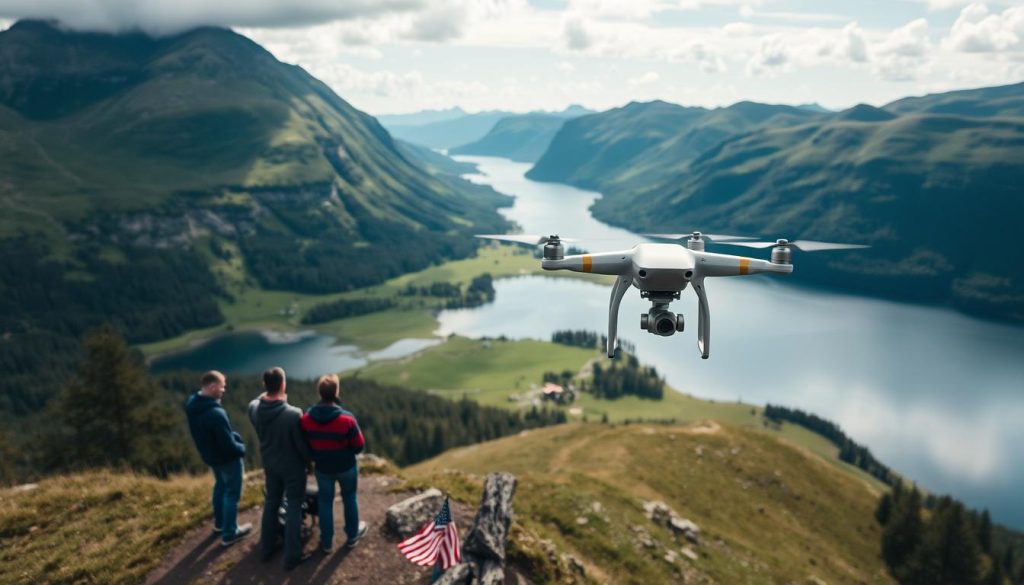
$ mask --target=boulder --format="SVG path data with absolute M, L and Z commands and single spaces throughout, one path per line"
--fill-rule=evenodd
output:
M 467 563 L 461 563 L 446 570 L 434 585 L 469 585 L 472 583 L 473 569 L 471 565 Z
M 444 500 L 444 495 L 437 489 L 431 488 L 415 496 L 406 499 L 388 508 L 386 512 L 385 523 L 388 530 L 404 539 L 416 533 L 428 522 L 434 519 Z
M 683 536 L 689 541 L 695 544 L 699 543 L 700 530 L 698 526 L 690 520 L 679 517 L 675 511 L 662 501 L 650 501 L 642 503 L 646 515 L 651 521 L 658 525 L 668 528 L 677 536 Z
M 499 568 L 505 557 L 505 548 L 513 512 L 512 501 L 517 483 L 516 477 L 508 473 L 492 473 L 487 476 L 481 501 L 474 523 L 466 537 L 462 548 L 463 552 L 481 563 L 486 560 L 497 560 Z M 486 575 L 480 571 L 481 583 Z

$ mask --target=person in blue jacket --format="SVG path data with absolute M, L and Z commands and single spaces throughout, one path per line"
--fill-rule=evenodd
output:
M 192 438 L 203 461 L 212 468 L 215 478 L 212 500 L 214 515 L 214 532 L 221 534 L 222 546 L 229 546 L 248 535 L 252 530 L 251 522 L 237 526 L 237 511 L 243 483 L 245 445 L 240 435 L 233 431 L 226 412 L 220 403 L 226 389 L 226 377 L 218 371 L 209 371 L 201 377 L 201 389 L 189 397 L 185 405 L 185 409 Z

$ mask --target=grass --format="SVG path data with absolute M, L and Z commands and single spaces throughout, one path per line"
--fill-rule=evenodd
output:
M 592 357 L 593 351 L 534 340 L 503 341 L 499 340 L 476 340 L 454 336 L 446 342 L 404 360 L 381 362 L 358 370 L 357 375 L 385 383 L 429 390 L 434 393 L 458 399 L 465 395 L 480 403 L 495 406 L 509 406 L 509 395 L 525 393 L 540 382 L 544 372 L 571 369 L 576 372 Z
M 412 482 L 440 486 L 457 498 L 466 497 L 465 481 L 493 471 L 510 471 L 520 480 L 515 499 L 517 529 L 510 546 L 514 557 L 537 561 L 536 540 L 548 540 L 581 560 L 588 575 L 598 581 L 620 583 L 707 582 L 732 583 L 804 583 L 819 579 L 828 583 L 890 583 L 878 551 L 881 530 L 872 517 L 877 495 L 860 481 L 839 472 L 804 451 L 755 431 L 734 426 L 696 423 L 690 426 L 574 424 L 552 427 L 451 451 L 402 471 Z M 651 500 L 663 500 L 681 516 L 694 521 L 701 529 L 700 545 L 691 545 L 644 517 L 642 503 Z M 666 561 L 665 554 L 690 545 L 699 555 L 695 562 L 684 558 Z M 649 534 L 654 546 L 641 545 L 636 533 Z M 550 575 L 539 582 L 556 582 Z M 536 537 L 524 542 L 523 534 Z
M 165 480 L 108 471 L 96 471 L 47 479 L 28 491 L 11 488 L 0 490 L 0 583 L 137 583 L 162 560 L 163 556 L 190 530 L 209 518 L 212 513 L 209 502 L 213 476 L 180 476 Z M 240 507 L 247 508 L 259 503 L 261 491 L 248 478 Z
M 526 395 L 540 385 L 544 372 L 583 371 L 591 359 L 605 360 L 597 351 L 533 340 L 476 340 L 454 336 L 445 343 L 400 360 L 377 362 L 359 370 L 352 374 L 386 383 L 427 390 L 436 394 L 456 399 L 465 395 L 483 404 L 513 409 L 527 407 L 533 404 Z M 572 419 L 598 421 L 605 415 L 612 424 L 629 420 L 658 420 L 682 423 L 711 420 L 771 435 L 818 456 L 845 473 L 880 490 L 885 489 L 882 483 L 860 469 L 839 461 L 837 447 L 823 437 L 798 425 L 766 423 L 762 407 L 740 402 L 722 402 L 692 397 L 667 387 L 663 399 L 658 401 L 629 396 L 607 401 L 586 393 L 578 393 L 576 402 L 566 407 Z
M 380 349 L 406 337 L 431 337 L 438 325 L 432 313 L 443 305 L 443 300 L 420 297 L 403 297 L 398 294 L 409 285 L 419 287 L 438 282 L 458 283 L 465 289 L 473 278 L 486 273 L 498 277 L 543 273 L 537 260 L 518 247 L 490 245 L 482 247 L 477 255 L 471 258 L 444 263 L 391 279 L 377 286 L 335 294 L 310 294 L 264 290 L 252 284 L 246 276 L 237 254 L 231 261 L 218 261 L 202 246 L 224 286 L 234 296 L 233 300 L 220 300 L 220 307 L 226 323 L 215 327 L 190 331 L 176 337 L 137 346 L 148 356 L 181 351 L 211 338 L 236 331 L 259 330 L 290 331 L 313 329 L 338 337 L 339 342 L 354 343 L 364 350 Z M 310 326 L 301 324 L 302 315 L 315 305 L 340 299 L 369 298 L 391 298 L 398 304 L 394 310 Z

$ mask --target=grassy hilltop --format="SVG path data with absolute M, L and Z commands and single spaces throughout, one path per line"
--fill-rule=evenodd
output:
M 511 471 L 521 479 L 515 501 L 518 523 L 530 533 L 554 543 L 559 551 L 579 558 L 593 582 L 638 583 L 691 582 L 744 583 L 891 583 L 877 549 L 881 530 L 872 516 L 878 494 L 866 483 L 837 470 L 796 446 L 749 430 L 708 422 L 686 426 L 585 424 L 554 427 L 452 451 L 404 471 L 411 479 L 446 485 L 456 494 L 471 500 L 476 494 L 460 485 L 464 473 L 483 474 L 493 471 Z M 700 543 L 694 546 L 644 517 L 644 501 L 663 500 L 682 517 L 694 521 L 701 530 Z M 514 555 L 555 571 L 554 563 L 544 564 L 535 542 L 525 538 L 513 543 Z M 698 555 L 694 561 L 679 553 L 685 545 Z M 463 472 L 451 476 L 446 469 Z

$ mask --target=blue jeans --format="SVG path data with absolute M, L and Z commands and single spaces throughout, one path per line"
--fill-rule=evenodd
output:
M 215 478 L 215 483 L 212 496 L 212 502 L 214 513 L 214 525 L 222 529 L 222 537 L 225 541 L 234 538 L 237 532 L 237 512 L 242 490 L 242 483 L 244 468 L 243 462 L 241 458 L 227 463 L 212 467 Z
M 318 489 L 318 512 L 321 535 L 321 546 L 326 547 L 332 546 L 334 531 L 334 521 L 333 506 L 335 491 L 335 483 L 339 483 L 344 510 L 345 530 L 347 538 L 352 539 L 357 535 L 359 527 L 359 516 L 357 496 L 358 478 L 358 465 L 342 473 L 330 474 L 322 473 L 317 469 L 316 474 Z

